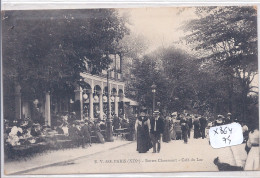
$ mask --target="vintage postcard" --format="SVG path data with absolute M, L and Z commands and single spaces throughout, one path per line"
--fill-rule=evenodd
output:
M 259 170 L 259 114 L 258 91 L 258 65 L 257 6 L 226 6 L 176 7 L 60 9 L 32 10 L 2 10 L 2 41 L 3 115 L 4 175 L 44 175 L 105 173 L 203 172 Z

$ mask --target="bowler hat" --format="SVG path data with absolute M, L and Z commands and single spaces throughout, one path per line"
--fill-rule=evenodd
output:
M 140 109 L 140 112 L 146 112 L 147 110 L 148 109 L 144 106 L 143 105 Z

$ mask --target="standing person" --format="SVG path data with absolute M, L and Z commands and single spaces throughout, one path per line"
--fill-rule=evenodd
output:
M 176 119 L 174 128 L 176 133 L 176 140 L 181 140 L 182 138 L 182 132 L 180 123 L 180 119 L 179 115 Z
M 85 121 L 81 128 L 82 142 L 82 147 L 85 148 L 85 144 L 88 143 L 89 145 L 90 147 L 91 145 L 91 136 L 90 132 L 91 134 L 90 128 L 88 124 L 88 122 L 86 119 Z
M 247 145 L 250 149 L 251 148 L 248 154 L 244 169 L 245 170 L 258 170 L 259 168 L 259 131 L 258 124 L 252 124 L 251 131 L 248 138 Z
M 202 139 L 206 138 L 205 137 L 205 130 L 207 126 L 207 121 L 205 117 L 204 116 L 199 119 L 200 124 L 200 128 Z
M 99 122 L 98 121 L 94 121 L 93 129 L 94 133 L 95 137 L 96 136 L 98 144 L 99 143 L 103 143 L 101 144 L 105 143 L 105 141 L 104 137 L 101 133 L 101 130 L 99 126 Z
M 115 114 L 114 116 L 112 126 L 113 124 L 113 130 L 119 129 L 120 127 L 120 118 Z
M 184 141 L 185 144 L 187 144 L 188 140 L 188 133 L 189 127 L 186 119 L 185 116 L 181 115 L 181 120 L 180 121 L 182 133 L 182 137 Z
M 76 126 L 75 120 L 72 124 L 71 128 L 70 126 L 68 130 L 70 139 L 73 141 L 73 145 L 79 147 L 80 145 L 80 134 L 78 128 Z
M 187 116 L 187 122 L 189 127 L 188 132 L 188 138 L 190 138 L 190 136 L 191 130 L 193 126 L 192 122 L 192 118 L 189 113 Z
M 171 133 L 170 135 L 171 127 L 171 118 L 168 116 L 166 116 L 165 119 L 163 138 L 163 141 L 168 143 L 169 141 L 170 143 L 171 137 Z
M 172 134 L 171 138 L 172 140 L 176 140 L 176 124 L 177 116 L 177 112 L 173 112 L 175 113 L 172 113 Z
M 137 144 L 137 151 L 140 153 L 146 153 L 152 146 L 152 145 L 149 132 L 150 128 L 151 128 L 150 121 L 146 114 L 147 110 L 145 107 L 142 107 L 140 111 L 140 115 L 139 116 L 136 120 L 135 125 Z
M 196 115 L 193 122 L 194 128 L 194 138 L 196 139 L 200 137 L 200 124 L 198 116 Z
M 162 135 L 164 131 L 164 122 L 162 118 L 160 117 L 160 113 L 159 111 L 155 111 L 154 113 L 154 117 L 151 120 L 151 130 L 150 130 L 152 142 L 153 144 L 153 153 L 156 153 L 156 144 L 157 146 L 157 151 L 159 154 L 161 147 L 161 145 Z
M 224 118 L 224 116 L 220 115 L 218 115 L 218 117 L 216 121 L 215 122 L 215 126 L 219 126 L 224 124 L 223 120 Z
M 224 124 L 229 124 L 233 122 L 231 116 L 233 115 L 231 113 L 227 113 L 227 118 L 226 116 Z

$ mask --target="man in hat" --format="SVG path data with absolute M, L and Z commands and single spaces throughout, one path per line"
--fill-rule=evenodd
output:
M 198 115 L 196 115 L 193 122 L 194 128 L 194 138 L 196 139 L 200 138 L 201 135 L 200 130 L 200 126 L 201 128 L 199 119 Z
M 205 137 L 205 130 L 207 126 L 207 121 L 206 116 L 202 116 L 199 120 L 200 124 L 200 128 L 202 139 L 206 138 Z
M 227 116 L 224 121 L 224 124 L 228 124 L 232 123 L 232 119 L 231 118 L 232 114 L 230 113 L 231 112 L 227 113 Z
M 223 120 L 224 116 L 222 115 L 218 115 L 218 117 L 216 121 L 215 122 L 215 126 L 218 126 L 223 125 Z
M 120 118 L 115 114 L 112 122 L 113 128 L 113 130 L 119 129 L 120 127 Z
M 153 153 L 156 153 L 156 144 L 157 146 L 157 151 L 159 154 L 161 147 L 161 145 L 162 135 L 164 131 L 164 122 L 162 118 L 160 117 L 160 113 L 157 109 L 155 112 L 154 110 L 154 114 L 151 120 L 151 131 L 150 129 L 152 144 L 153 142 Z
M 187 144 L 188 140 L 188 130 L 189 128 L 188 123 L 186 118 L 183 114 L 179 117 L 181 117 L 180 123 L 181 125 L 182 135 L 182 139 L 183 139 L 185 144 Z
M 88 124 L 88 120 L 84 120 L 86 121 L 82 123 L 82 126 L 80 132 L 81 130 L 82 140 L 82 148 L 85 148 L 85 144 L 88 143 L 90 147 L 91 145 L 91 133 L 90 135 L 91 131 L 90 128 Z
M 75 146 L 79 147 L 81 142 L 80 139 L 80 131 L 78 127 L 75 125 L 78 124 L 77 121 L 75 121 L 73 122 L 71 127 L 69 127 L 68 132 L 69 132 L 69 136 L 72 141 L 74 145 Z

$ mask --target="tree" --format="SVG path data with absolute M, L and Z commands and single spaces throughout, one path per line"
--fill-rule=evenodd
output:
M 160 101 L 160 108 L 170 111 L 182 111 L 191 107 L 191 102 L 189 102 L 195 98 L 195 92 L 192 86 L 196 84 L 196 78 L 198 69 L 198 65 L 195 64 L 192 57 L 183 51 L 174 47 L 167 48 L 161 48 L 154 51 L 140 59 L 136 61 L 134 68 L 133 67 L 132 72 L 135 76 L 132 82 L 133 86 L 136 90 L 136 98 L 143 104 L 151 108 L 152 106 L 152 94 L 151 87 L 153 83 L 157 86 L 156 89 L 156 103 Z
M 119 41 L 117 47 L 117 51 L 121 58 L 123 62 L 122 63 L 122 69 L 124 81 L 126 85 L 125 90 L 125 94 L 128 96 L 126 97 L 135 98 L 135 95 L 136 91 L 134 86 L 133 85 L 132 78 L 134 77 L 132 73 L 132 68 L 134 67 L 135 61 L 141 58 L 144 54 L 148 47 L 148 41 L 143 37 L 145 36 L 134 34 L 136 33 L 131 32 L 129 35 L 125 35 L 124 38 Z
M 242 117 L 245 118 L 247 104 L 247 97 L 250 92 L 256 92 L 252 89 L 257 86 L 250 86 L 257 72 L 257 10 L 253 7 L 233 7 L 229 6 L 227 7 L 207 7 L 197 8 L 198 19 L 189 22 L 183 26 L 184 31 L 191 33 L 184 38 L 187 42 L 187 43 L 192 45 L 194 49 L 204 55 L 200 57 L 202 62 L 214 61 L 211 64 L 218 66 L 226 76 L 227 80 L 226 84 L 229 89 L 229 101 L 232 101 L 233 88 L 234 80 L 239 80 L 241 88 L 242 111 Z M 230 102 L 229 106 L 231 111 L 232 106 Z
M 106 55 L 115 52 L 115 46 L 111 45 L 123 38 L 128 32 L 124 19 L 120 17 L 117 11 L 112 9 L 92 9 L 90 10 L 59 10 L 25 11 L 5 11 L 3 15 L 3 61 L 4 77 L 5 81 L 14 81 L 31 94 L 36 95 L 42 91 L 49 91 L 73 89 L 76 83 L 84 87 L 85 83 L 80 74 L 87 71 L 86 66 L 92 68 L 92 74 L 98 74 L 101 70 L 106 68 L 111 61 Z

